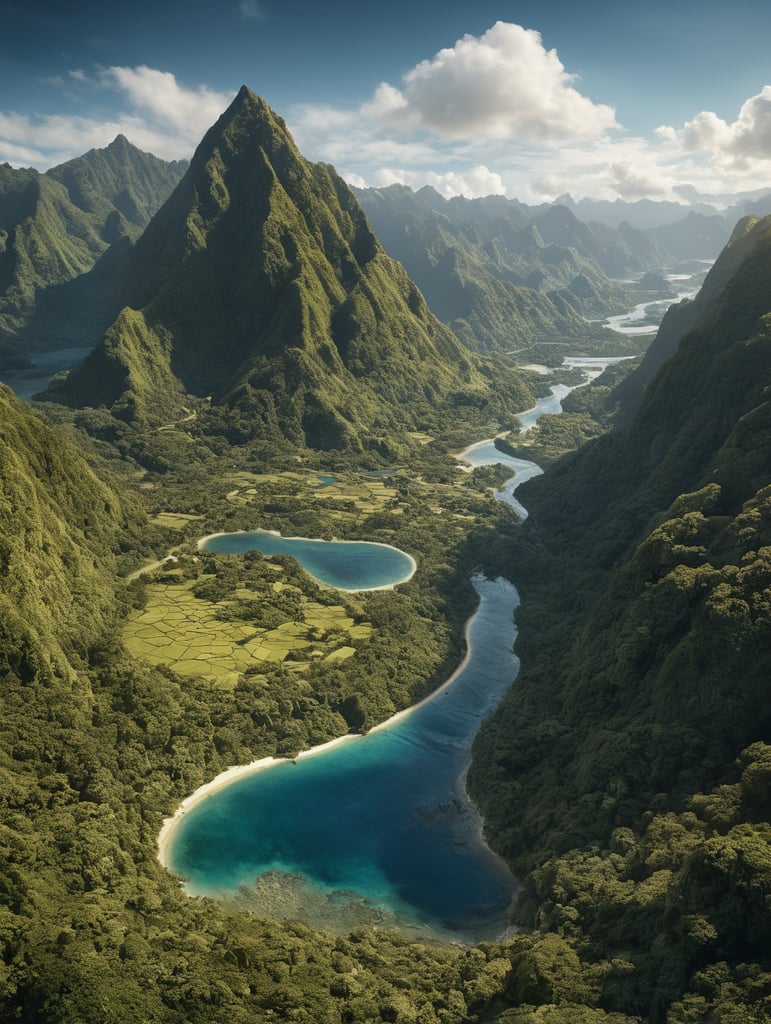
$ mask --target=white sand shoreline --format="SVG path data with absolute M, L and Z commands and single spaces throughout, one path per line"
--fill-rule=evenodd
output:
M 364 740 L 368 734 L 390 727 L 403 720 L 444 692 L 466 667 L 472 655 L 472 647 L 469 634 L 471 623 L 478 611 L 478 607 L 465 622 L 464 635 L 466 643 L 466 655 L 448 679 L 435 690 L 417 703 L 398 712 L 384 721 L 374 726 L 366 734 L 348 733 L 301 752 L 294 758 L 265 757 L 245 765 L 229 767 L 209 782 L 202 785 L 182 801 L 173 815 L 164 820 L 157 839 L 158 859 L 163 867 L 173 871 L 169 864 L 169 854 L 174 831 L 182 818 L 195 806 L 238 780 L 280 764 L 287 763 L 319 754 L 345 743 Z M 466 798 L 472 809 L 474 805 Z
M 232 766 L 222 772 L 209 782 L 202 785 L 182 801 L 173 815 L 164 820 L 157 839 L 158 859 L 163 866 L 169 870 L 168 855 L 175 828 L 181 819 L 195 806 L 238 780 L 280 764 L 288 763 L 323 752 L 344 742 L 363 738 L 362 734 L 346 734 L 301 752 L 295 758 L 280 758 L 269 756 L 256 760 L 245 765 Z

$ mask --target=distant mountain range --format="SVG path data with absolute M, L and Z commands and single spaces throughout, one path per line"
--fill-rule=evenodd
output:
M 62 316 L 62 302 L 68 299 L 67 285 L 91 270 L 99 259 L 113 245 L 136 239 L 184 173 L 187 161 L 165 162 L 134 147 L 120 135 L 105 150 L 95 150 L 43 173 L 0 165 L 0 360 L 4 366 L 24 365 L 28 349 L 58 348 L 81 343 L 82 331 L 90 324 L 89 311 L 102 306 L 93 290 L 69 303 L 69 316 Z
M 495 195 L 480 199 L 444 199 L 429 186 L 415 192 L 403 186 L 354 191 L 387 253 L 401 262 L 423 293 L 432 311 L 452 328 L 467 346 L 482 353 L 512 352 L 520 360 L 541 352 L 537 345 L 558 346 L 567 341 L 576 352 L 604 352 L 609 341 L 597 323 L 630 303 L 622 281 L 691 258 L 713 259 L 730 236 L 737 212 L 758 212 L 771 203 L 766 193 L 749 194 L 722 214 L 705 200 L 691 208 L 677 203 L 600 203 L 563 196 L 554 204 L 531 206 Z M 120 135 L 110 145 L 45 172 L 0 166 L 0 370 L 26 365 L 30 354 L 91 344 L 115 318 L 124 297 L 115 293 L 116 268 L 184 174 L 187 162 L 168 163 L 139 150 Z M 640 342 L 615 340 L 616 350 L 639 351 Z
M 621 406 L 622 416 L 626 418 L 635 412 L 643 399 L 645 390 L 661 368 L 677 351 L 681 337 L 696 327 L 703 315 L 709 318 L 714 301 L 726 286 L 750 253 L 758 244 L 758 239 L 768 233 L 768 220 L 750 216 L 742 219 L 736 226 L 729 241 L 712 267 L 695 299 L 682 301 L 669 307 L 656 334 L 641 363 L 617 388 L 614 396 Z
M 414 192 L 405 186 L 395 185 L 379 189 L 359 189 L 355 192 L 387 251 L 402 262 L 440 318 L 449 323 L 470 348 L 491 352 L 524 351 L 535 343 L 571 342 L 573 352 L 603 352 L 601 330 L 587 324 L 623 310 L 632 304 L 623 283 L 648 271 L 670 267 L 685 259 L 713 259 L 728 239 L 733 223 L 722 216 L 691 212 L 677 204 L 665 204 L 664 224 L 645 231 L 623 220 L 614 226 L 585 219 L 596 207 L 560 203 L 533 207 L 499 196 L 474 199 L 455 198 L 446 200 L 428 186 Z M 616 352 L 627 351 L 632 341 L 616 342 Z M 580 206 L 582 219 L 575 214 Z
M 569 193 L 555 199 L 555 204 L 567 206 L 582 220 L 603 223 L 612 227 L 618 227 L 624 222 L 642 230 L 654 230 L 679 223 L 691 214 L 722 218 L 729 226 L 746 215 L 764 216 L 771 213 L 771 189 L 767 188 L 730 195 L 707 195 L 687 187 L 680 187 L 684 202 L 643 199 L 632 202 L 620 199 L 609 201 L 584 198 L 576 201 Z

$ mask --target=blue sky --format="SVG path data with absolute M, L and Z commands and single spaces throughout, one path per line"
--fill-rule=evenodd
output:
M 531 202 L 565 193 L 606 198 L 677 198 L 689 188 L 716 195 L 771 186 L 771 5 L 756 0 L 596 3 L 397 0 L 378 5 L 298 0 L 197 0 L 113 5 L 95 2 L 0 2 L 0 161 L 41 169 L 107 143 L 120 131 L 142 148 L 168 159 L 186 156 L 243 83 L 248 85 L 285 118 L 306 156 L 329 161 L 354 184 L 430 183 L 446 195 L 501 193 Z

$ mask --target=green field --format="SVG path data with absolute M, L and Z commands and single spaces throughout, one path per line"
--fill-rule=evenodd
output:
M 373 630 L 369 624 L 356 623 L 341 605 L 323 605 L 304 599 L 301 604 L 302 621 L 286 621 L 271 629 L 255 627 L 247 621 L 228 621 L 218 616 L 234 602 L 210 602 L 193 596 L 191 581 L 151 585 L 145 609 L 131 616 L 124 630 L 124 641 L 132 654 L 152 664 L 166 665 L 181 675 L 209 677 L 220 684 L 235 685 L 239 675 L 250 669 L 258 669 L 263 662 L 278 663 L 291 658 L 294 669 L 300 668 L 312 659 L 344 660 L 356 652 L 351 642 L 367 638 Z
M 131 579 L 145 573 L 145 606 L 131 614 L 122 636 L 131 654 L 151 664 L 167 666 L 180 675 L 202 677 L 221 687 L 234 687 L 243 674 L 269 673 L 279 666 L 301 676 L 314 661 L 341 664 L 356 656 L 357 643 L 373 636 L 365 599 L 346 595 L 341 605 L 334 591 L 323 587 L 297 567 L 262 558 L 250 565 L 238 556 L 216 556 L 197 551 L 188 528 L 188 540 L 173 549 L 174 555 L 133 573 Z M 415 547 L 422 573 L 431 560 L 424 545 L 426 528 L 434 534 L 436 519 L 442 519 L 446 543 L 451 535 L 457 540 L 477 516 L 472 474 L 458 474 L 451 482 L 426 484 L 400 470 L 385 478 L 342 472 L 330 483 L 320 481 L 318 474 L 307 470 L 269 473 L 234 471 L 222 477 L 221 508 L 225 529 L 278 528 L 283 534 L 391 541 L 404 534 L 408 547 Z M 169 509 L 156 512 L 153 522 L 182 532 L 203 517 Z M 426 523 L 416 531 L 414 500 L 403 493 L 405 485 L 419 494 Z M 203 533 L 221 519 L 217 515 L 198 527 Z M 444 544 L 436 552 L 442 565 Z
M 259 501 L 262 495 L 269 490 L 274 498 L 299 499 L 308 507 L 318 501 L 320 514 L 338 520 L 349 519 L 353 516 L 367 515 L 384 510 L 398 511 L 398 490 L 393 485 L 393 477 L 377 478 L 346 474 L 331 485 L 320 482 L 317 474 L 288 472 L 267 474 L 252 473 L 244 471 L 228 475 L 227 480 L 232 486 L 227 495 L 227 500 L 232 504 L 246 506 Z
M 199 521 L 204 517 L 197 515 L 167 511 L 160 513 L 150 520 L 152 524 L 178 530 L 182 530 L 192 522 Z

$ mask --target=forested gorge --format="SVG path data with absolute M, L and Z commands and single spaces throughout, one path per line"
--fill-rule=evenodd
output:
M 730 986 L 752 1003 L 769 979 L 755 961 L 766 962 L 760 936 L 769 933 L 768 718 L 771 611 L 771 518 L 768 297 L 770 221 L 749 225 L 753 240 L 745 259 L 655 379 L 630 426 L 588 445 L 522 490 L 531 512 L 514 549 L 522 552 L 521 675 L 499 711 L 480 733 L 470 776 L 471 789 L 483 809 L 493 840 L 528 879 L 520 920 L 558 929 L 589 950 L 625 961 L 621 976 L 608 983 L 607 1003 L 658 1019 L 700 967 L 699 993 L 668 1018 L 688 1021 L 712 1000 L 720 1007 Z

